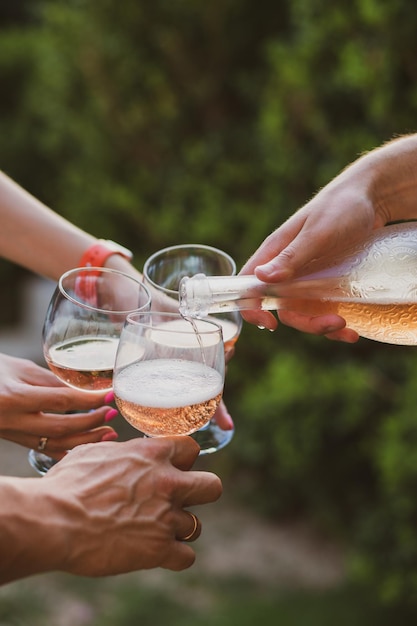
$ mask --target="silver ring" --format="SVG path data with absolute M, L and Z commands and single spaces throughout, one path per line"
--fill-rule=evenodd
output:
M 48 441 L 48 437 L 40 437 L 39 442 L 37 448 L 40 451 L 44 451 L 44 450 L 46 447 Z

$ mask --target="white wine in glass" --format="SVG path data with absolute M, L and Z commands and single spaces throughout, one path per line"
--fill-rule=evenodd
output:
M 131 312 L 141 310 L 150 310 L 151 300 L 149 291 L 139 279 L 119 271 L 107 268 L 82 267 L 71 270 L 61 276 L 48 307 L 42 333 L 44 357 L 51 371 L 68 386 L 88 392 L 111 391 L 114 364 L 121 331 L 127 315 Z M 41 474 L 43 474 L 56 462 L 41 451 L 31 450 L 29 454 L 29 463 Z
M 98 337 L 86 338 L 82 337 L 63 341 L 53 345 L 45 355 L 45 359 L 51 371 L 69 386 L 87 391 L 103 391 L 111 389 L 114 362 L 118 344 L 118 337 L 96 336 Z
M 168 247 L 157 251 L 146 260 L 143 271 L 145 285 L 149 288 L 152 296 L 152 308 L 159 310 L 170 310 L 178 312 L 179 300 L 179 285 L 182 278 L 200 273 L 207 275 L 219 275 L 230 276 L 236 274 L 236 264 L 232 257 L 222 250 L 209 246 L 197 244 L 186 244 Z M 223 429 L 214 416 L 209 423 L 192 435 L 195 440 L 199 443 L 202 455 L 215 452 L 223 448 L 233 439 L 234 429 Z M 210 318 L 222 326 L 226 361 L 239 336 L 242 325 L 241 313 L 235 312 L 210 316 Z
M 199 320 L 198 325 L 185 321 L 179 314 L 153 311 L 129 314 L 121 334 L 116 359 L 113 383 L 116 404 L 120 412 L 129 423 L 145 435 L 153 437 L 161 436 L 190 435 L 209 422 L 216 410 L 222 397 L 225 371 L 224 350 L 221 326 L 211 321 Z

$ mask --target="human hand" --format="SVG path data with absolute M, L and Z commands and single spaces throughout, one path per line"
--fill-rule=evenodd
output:
M 113 429 L 103 424 L 117 414 L 115 410 L 104 404 L 106 395 L 102 393 L 87 393 L 69 388 L 59 381 L 50 371 L 27 360 L 0 354 L 0 436 L 23 446 L 37 449 L 40 437 L 48 437 L 48 442 L 44 452 L 55 459 L 61 459 L 68 450 L 83 443 L 91 443 L 118 437 Z M 81 413 L 66 414 L 71 411 L 85 411 Z
M 373 203 L 364 191 L 364 182 L 357 179 L 358 175 L 355 167 L 347 170 L 321 190 L 316 196 L 293 215 L 270 235 L 265 240 L 240 271 L 240 274 L 254 274 L 264 282 L 277 283 L 301 276 L 310 262 L 316 259 L 329 259 L 337 253 L 363 239 L 375 228 L 381 227 L 385 224 L 384 215 L 379 215 Z M 330 339 L 352 342 L 357 341 L 359 337 L 356 332 L 345 327 L 345 321 L 340 316 L 332 314 L 318 316 L 304 315 L 294 311 L 280 310 L 277 318 L 283 323 L 303 332 L 324 335 Z M 245 311 L 242 315 L 249 322 L 274 330 L 279 322 L 269 311 Z
M 39 492 L 36 500 L 43 503 L 43 518 L 53 527 L 53 540 L 58 545 L 52 553 L 42 546 L 43 570 L 55 569 L 85 576 L 102 576 L 157 567 L 180 570 L 190 567 L 195 559 L 195 553 L 189 544 L 182 541 L 193 529 L 193 521 L 186 508 L 215 501 L 220 497 L 222 489 L 220 479 L 212 473 L 190 470 L 199 453 L 199 446 L 189 437 L 135 439 L 121 443 L 109 443 L 81 446 L 72 451 L 43 478 L 36 481 Z
M 234 425 L 233 420 L 228 411 L 227 407 L 222 399 L 212 419 L 218 426 L 222 430 L 228 431 L 233 429 Z

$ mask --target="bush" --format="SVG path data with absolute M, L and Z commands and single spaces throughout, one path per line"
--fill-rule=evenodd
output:
M 417 16 L 404 0 L 326 0 L 260 1 L 238 0 L 110 1 L 63 0 L 18 2 L 19 11 L 7 17 L 0 41 L 0 67 L 4 94 L 0 103 L 1 166 L 27 188 L 66 217 L 101 237 L 117 239 L 134 250 L 138 267 L 156 249 L 170 244 L 196 242 L 222 247 L 242 263 L 265 236 L 358 154 L 400 133 L 416 130 L 417 82 L 415 78 Z M 417 591 L 417 569 L 414 440 L 414 351 L 364 342 L 349 348 L 280 328 L 275 338 L 251 328 L 244 328 L 235 360 L 229 368 L 226 399 L 237 420 L 236 444 L 229 449 L 235 475 L 246 479 L 263 510 L 274 515 L 303 514 L 342 536 L 356 554 L 354 571 L 391 601 L 407 600 Z

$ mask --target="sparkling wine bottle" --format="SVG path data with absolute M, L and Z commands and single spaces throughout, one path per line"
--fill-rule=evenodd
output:
M 207 276 L 200 274 L 182 280 L 179 288 L 180 310 L 184 316 L 202 317 L 223 311 L 252 309 L 273 310 L 287 309 L 310 315 L 337 314 L 345 319 L 348 327 L 356 331 L 360 336 L 386 343 L 408 345 L 417 345 L 417 223 L 411 222 L 389 226 L 375 230 L 368 238 L 325 262 L 314 261 L 308 265 L 303 275 L 292 280 L 275 284 L 265 283 L 252 276 Z

